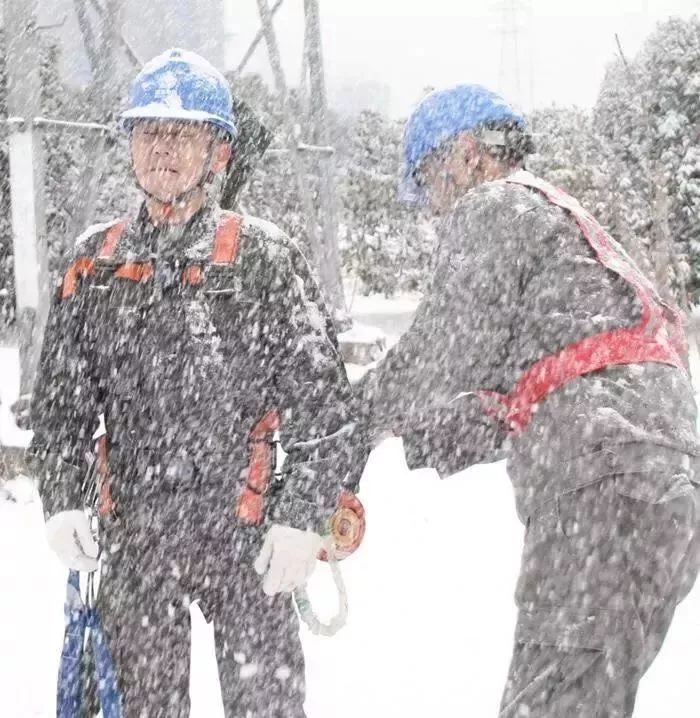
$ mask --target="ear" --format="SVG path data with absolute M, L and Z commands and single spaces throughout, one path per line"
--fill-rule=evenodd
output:
M 215 149 L 211 164 L 211 169 L 214 174 L 218 174 L 226 170 L 230 159 L 232 155 L 232 147 L 230 143 L 226 142 L 220 142 Z
M 476 169 L 480 160 L 480 153 L 477 141 L 470 133 L 462 133 L 458 139 L 458 145 L 461 157 L 463 158 L 466 166 L 471 169 Z

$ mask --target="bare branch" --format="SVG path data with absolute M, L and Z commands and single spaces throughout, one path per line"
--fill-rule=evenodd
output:
M 251 43 L 251 44 L 234 72 L 234 76 L 240 75 L 254 53 L 262 39 L 264 38 L 264 28 L 261 27 Z M 274 6 L 269 10 L 271 20 L 282 5 L 284 0 L 277 0 Z
M 143 62 L 139 58 L 132 46 L 124 36 L 123 32 L 119 31 L 117 35 L 118 40 L 125 52 L 128 58 L 134 67 L 139 68 L 143 66 Z M 100 4 L 99 0 L 89 0 L 92 6 L 101 18 L 104 16 L 105 8 Z
M 615 32 L 615 38 L 619 53 L 621 59 L 623 63 L 628 74 L 631 76 L 631 69 L 623 51 L 619 35 Z
M 86 53 L 89 61 L 93 78 L 96 77 L 99 70 L 99 55 L 93 29 L 87 11 L 85 0 L 73 0 L 73 2 Z

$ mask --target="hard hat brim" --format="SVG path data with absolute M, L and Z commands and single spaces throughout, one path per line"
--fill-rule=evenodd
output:
M 188 110 L 183 108 L 171 107 L 158 103 L 152 104 L 126 110 L 119 116 L 120 126 L 125 130 L 130 130 L 134 122 L 139 120 L 184 121 L 201 123 L 213 125 L 228 132 L 233 142 L 237 136 L 237 130 L 233 123 L 211 114 L 200 110 Z

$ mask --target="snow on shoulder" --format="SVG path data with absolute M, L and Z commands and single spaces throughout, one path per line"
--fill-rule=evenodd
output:
M 265 246 L 270 258 L 274 258 L 278 256 L 280 251 L 284 249 L 297 249 L 297 245 L 285 232 L 272 222 L 256 217 L 244 215 L 243 232 L 249 231 L 265 238 Z
M 78 250 L 88 242 L 93 237 L 98 234 L 103 233 L 122 220 L 118 218 L 116 219 L 102 223 L 96 223 L 90 226 L 76 238 L 73 249 Z

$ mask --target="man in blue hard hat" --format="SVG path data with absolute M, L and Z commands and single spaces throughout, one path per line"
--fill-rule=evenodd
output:
M 133 174 L 144 198 L 135 215 L 91 227 L 79 239 L 52 306 L 30 412 L 34 436 L 28 455 L 40 480 L 50 545 L 70 569 L 91 572 L 101 567 L 98 606 L 113 659 L 124 718 L 173 718 L 189 716 L 190 603 L 198 599 L 206 618 L 212 619 L 226 716 L 304 716 L 304 666 L 291 592 L 303 585 L 314 567 L 343 488 L 357 484 L 361 469 L 349 447 L 355 430 L 348 381 L 321 302 L 310 301 L 304 289 L 314 284 L 297 246 L 272 224 L 219 209 L 212 181 L 228 167 L 237 134 L 230 90 L 223 76 L 204 59 L 185 50 L 170 50 L 147 64 L 135 80 L 121 122 L 129 137 Z M 353 513 L 343 507 L 344 539 Z M 99 546 L 89 519 L 99 517 Z
M 462 85 L 427 95 L 409 119 L 404 137 L 403 197 L 427 204 L 441 218 L 433 278 L 410 329 L 363 387 L 375 429 L 402 435 L 409 467 L 434 466 L 443 476 L 506 454 L 518 512 L 527 530 L 516 599 L 519 610 L 514 652 L 500 711 L 501 718 L 630 718 L 639 681 L 659 651 L 678 603 L 694 583 L 700 562 L 700 446 L 696 433 L 696 408 L 687 367 L 687 349 L 679 313 L 661 300 L 654 288 L 612 238 L 575 199 L 523 169 L 532 145 L 524 118 L 502 98 L 481 86 Z

